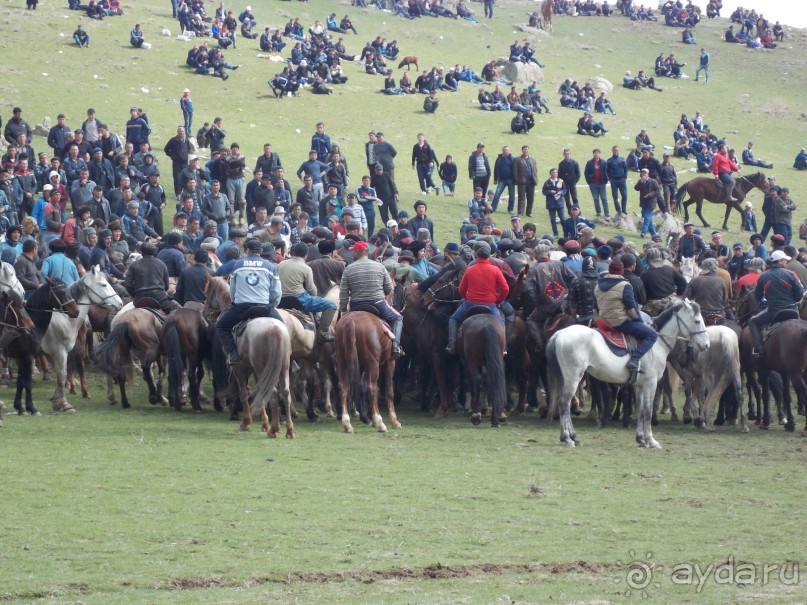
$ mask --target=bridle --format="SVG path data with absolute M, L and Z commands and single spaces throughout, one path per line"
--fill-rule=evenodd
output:
M 65 286 L 65 291 L 67 294 L 67 298 L 63 303 L 55 293 L 55 290 L 52 286 L 49 294 L 51 301 L 55 302 L 56 305 L 58 305 L 58 309 L 55 308 L 48 311 L 55 313 L 60 313 L 69 314 L 64 308 L 72 303 L 77 304 L 70 294 Z
M 462 301 L 462 299 L 442 299 L 437 296 L 437 293 L 449 287 L 456 287 L 456 276 L 450 280 L 442 284 L 439 288 L 429 287 L 426 291 L 431 295 L 432 299 L 432 303 L 460 304 Z
M 706 329 L 693 331 L 688 328 L 679 315 L 679 310 L 675 310 L 673 314 L 681 331 L 685 328 L 688 333 L 688 336 L 683 336 L 677 335 L 671 339 L 660 332 L 658 333 L 659 337 L 670 350 L 674 347 L 675 341 L 683 341 L 691 344 L 695 336 L 702 334 L 707 333 Z

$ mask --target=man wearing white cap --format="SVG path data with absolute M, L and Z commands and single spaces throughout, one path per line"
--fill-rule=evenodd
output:
M 771 255 L 771 268 L 763 273 L 758 280 L 755 291 L 755 297 L 762 307 L 763 300 L 767 300 L 767 305 L 751 318 L 749 325 L 753 346 L 753 357 L 760 358 L 765 355 L 762 333 L 763 326 L 772 323 L 780 311 L 791 310 L 796 314 L 792 318 L 798 318 L 797 306 L 804 295 L 804 288 L 795 273 L 784 268 L 786 263 L 792 259 L 784 251 L 776 250 Z

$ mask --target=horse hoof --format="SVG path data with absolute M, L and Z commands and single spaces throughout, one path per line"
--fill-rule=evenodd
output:
M 680 421 L 678 415 L 676 414 L 672 414 L 670 418 L 671 422 L 678 422 Z
M 769 430 L 770 426 L 770 424 L 771 423 L 762 421 L 764 422 L 760 423 L 759 428 L 763 430 Z
M 318 414 L 314 412 L 312 412 L 307 414 L 307 417 L 310 422 L 317 422 L 319 418 Z
M 49 382 L 51 379 L 50 373 L 47 372 L 43 374 L 42 379 L 43 382 Z
M 690 417 L 684 417 L 683 423 L 686 425 L 687 424 L 691 424 L 693 421 L 694 420 Z
M 392 424 L 393 429 L 401 429 L 402 427 L 401 423 L 398 421 L 394 421 Z
M 248 426 L 240 425 L 239 427 L 239 431 L 242 432 L 249 432 L 249 430 L 250 430 Z
M 469 417 L 470 421 L 474 426 L 478 426 L 481 422 L 481 414 L 479 413 L 474 413 Z
M 662 447 L 660 443 L 653 439 L 653 440 L 648 441 L 647 446 L 648 449 L 662 449 Z
M 277 437 L 277 433 L 271 431 L 267 431 L 266 436 L 267 434 L 267 438 L 271 439 L 275 439 Z
M 701 418 L 695 418 L 693 422 L 694 426 L 697 428 L 699 428 L 703 426 L 703 422 Z
M 198 409 L 194 409 L 193 412 L 194 414 L 201 415 L 203 414 L 203 410 L 200 408 Z M 181 410 L 176 410 L 179 411 Z
M 293 439 L 295 438 L 295 434 L 293 430 L 287 430 L 285 435 L 286 439 Z
M 659 422 L 658 418 L 656 417 L 651 417 L 651 426 L 658 426 Z
M 576 407 L 571 409 L 571 414 L 575 416 L 579 416 L 582 414 L 582 410 L 578 407 Z
M 377 431 L 381 433 L 386 433 L 387 431 L 387 427 L 382 423 L 377 426 Z
M 794 432 L 795 430 L 795 424 L 791 422 L 787 422 L 789 423 L 785 424 L 785 430 L 788 432 Z
M 40 412 L 37 410 L 33 410 L 31 411 L 27 411 L 28 414 L 32 416 L 41 416 L 41 412 Z M 73 409 L 71 410 L 67 410 L 70 411 L 75 412 L 75 410 Z
M 570 439 L 566 439 L 566 441 L 565 442 L 568 447 L 572 448 L 576 447 L 576 443 L 574 440 Z

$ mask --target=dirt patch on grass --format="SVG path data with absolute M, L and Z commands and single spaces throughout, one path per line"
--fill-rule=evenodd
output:
M 202 577 L 197 577 L 193 578 L 176 578 L 171 580 L 168 586 L 169 590 L 179 591 L 190 590 L 202 588 L 211 588 L 221 586 L 225 584 L 225 580 L 220 577 L 214 577 L 210 578 Z
M 581 572 L 601 573 L 609 569 L 610 565 L 594 564 L 582 560 L 565 563 L 547 564 L 543 563 L 523 564 L 496 564 L 486 563 L 474 565 L 445 565 L 438 563 L 422 568 L 410 568 L 406 567 L 388 570 L 365 570 L 352 572 L 324 573 L 313 573 L 293 572 L 288 574 L 285 581 L 289 583 L 315 583 L 319 584 L 335 582 L 354 581 L 369 583 L 377 581 L 412 579 L 436 580 L 462 578 L 489 575 L 500 575 L 516 573 L 530 573 L 545 572 L 555 574 L 561 574 Z M 254 580 L 258 582 L 270 582 L 275 580 L 268 578 Z

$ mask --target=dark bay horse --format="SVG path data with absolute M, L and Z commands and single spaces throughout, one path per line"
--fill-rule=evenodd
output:
M 505 382 L 505 369 L 503 355 L 505 343 L 505 332 L 504 327 L 496 316 L 488 312 L 471 315 L 464 320 L 458 334 L 457 343 L 457 350 L 462 361 L 464 373 L 471 390 L 471 414 L 469 418 L 473 425 L 478 425 L 481 421 L 481 399 L 484 394 L 492 405 L 491 416 L 491 426 L 498 427 L 507 402 L 507 390 Z
M 27 312 L 22 297 L 13 290 L 8 290 L 0 293 L 0 347 L 5 348 L 9 357 L 17 360 L 18 368 L 14 406 L 19 415 L 29 414 L 34 415 L 41 415 L 33 403 L 32 394 L 32 373 L 34 365 L 34 355 L 40 346 L 42 335 Z M 25 392 L 25 410 L 23 411 L 21 400 L 23 391 Z
M 770 395 L 769 375 L 775 371 L 781 373 L 783 385 L 783 405 L 785 417 L 785 430 L 795 431 L 795 423 L 789 393 L 791 383 L 797 394 L 799 407 L 807 405 L 807 384 L 803 375 L 807 369 L 807 321 L 799 319 L 790 319 L 782 322 L 764 343 L 765 357 L 754 361 L 761 385 L 764 411 L 760 426 L 767 429 L 770 424 L 770 411 L 769 407 Z M 752 347 L 749 328 L 745 327 L 742 332 L 741 347 L 744 357 L 750 353 Z M 804 430 L 807 432 L 807 423 Z
M 199 310 L 182 308 L 176 311 L 167 318 L 162 328 L 162 336 L 165 346 L 168 368 L 168 402 L 179 412 L 181 407 L 183 376 L 187 375 L 189 386 L 189 398 L 192 409 L 195 413 L 201 413 L 202 409 L 199 402 L 200 388 L 204 373 L 203 360 L 210 360 L 211 344 L 208 339 L 208 325 Z
M 393 380 L 396 363 L 392 353 L 392 342 L 382 326 L 381 321 L 377 316 L 369 312 L 356 310 L 343 315 L 336 324 L 335 333 L 336 367 L 342 424 L 346 433 L 354 433 L 347 407 L 349 396 L 357 403 L 362 420 L 371 420 L 374 427 L 380 432 L 386 432 L 387 428 L 383 422 L 378 405 L 380 381 L 383 375 L 385 392 L 392 428 L 402 428 L 395 410 Z M 369 399 L 372 417 L 368 418 L 366 403 Z M 366 388 L 366 397 L 362 397 L 360 392 Z
M 736 203 L 725 200 L 725 189 L 717 185 L 713 177 L 695 177 L 680 187 L 675 196 L 675 212 L 679 214 L 683 208 L 685 221 L 689 220 L 688 207 L 694 203 L 696 207 L 696 213 L 702 222 L 704 227 L 711 227 L 702 215 L 702 205 L 704 200 L 719 204 L 726 204 L 726 209 L 722 229 L 728 231 L 728 220 L 732 209 L 737 210 L 742 216 L 743 210 L 741 205 L 746 196 L 753 188 L 757 188 L 766 193 L 771 189 L 764 173 L 758 172 L 747 176 L 741 175 L 736 179 L 736 185 L 733 191 L 733 196 L 737 199 Z M 685 195 L 689 195 L 688 199 L 684 201 Z

